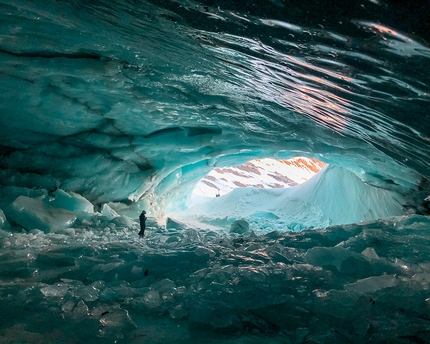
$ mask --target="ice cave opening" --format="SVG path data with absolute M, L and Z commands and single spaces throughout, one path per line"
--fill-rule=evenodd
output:
M 252 232 L 260 235 L 273 231 L 297 231 L 370 221 L 393 216 L 399 216 L 406 213 L 406 199 L 401 193 L 385 186 L 376 186 L 361 179 L 361 177 L 349 169 L 335 164 L 329 165 L 314 158 L 297 157 L 287 160 L 258 159 L 249 161 L 244 164 L 223 169 L 219 168 L 212 171 L 197 184 L 185 210 L 167 213 L 167 228 L 177 228 L 177 220 L 185 221 L 182 226 L 186 225 L 194 228 L 215 230 L 222 234 Z M 282 164 L 285 168 L 284 173 L 296 173 L 292 180 L 285 175 L 271 173 L 270 168 L 279 170 Z M 285 184 L 279 184 L 280 180 Z

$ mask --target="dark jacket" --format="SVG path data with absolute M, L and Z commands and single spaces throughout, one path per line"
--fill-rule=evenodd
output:
M 147 218 L 145 215 L 145 213 L 141 213 L 139 216 L 140 224 L 141 229 L 145 229 L 145 222 Z

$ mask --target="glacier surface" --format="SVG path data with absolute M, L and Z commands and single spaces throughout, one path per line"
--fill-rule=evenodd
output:
M 0 341 L 7 343 L 120 343 L 365 343 L 421 343 L 430 341 L 429 176 L 430 144 L 429 3 L 425 0 L 409 3 L 390 1 L 236 1 L 152 0 L 42 1 L 0 0 Z M 329 166 L 302 185 L 283 190 L 246 188 L 190 206 L 190 197 L 198 181 L 213 170 L 263 158 L 288 159 L 300 156 L 318 159 Z M 148 212 L 147 236 L 139 241 L 137 215 L 144 209 Z

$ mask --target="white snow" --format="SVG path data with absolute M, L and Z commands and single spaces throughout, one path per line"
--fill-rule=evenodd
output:
M 200 198 L 186 211 L 167 215 L 192 223 L 203 228 L 209 228 L 204 224 L 227 226 L 234 220 L 244 219 L 250 223 L 250 228 L 257 231 L 278 230 L 301 230 L 307 228 L 322 228 L 332 225 L 354 223 L 405 214 L 402 205 L 402 196 L 392 191 L 373 186 L 365 183 L 353 173 L 341 167 L 327 166 L 312 178 L 300 185 L 294 187 L 281 189 L 238 188 L 226 195 L 215 198 Z

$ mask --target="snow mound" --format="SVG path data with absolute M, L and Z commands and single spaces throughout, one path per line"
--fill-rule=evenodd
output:
M 285 189 L 272 189 L 244 188 L 236 189 L 226 195 L 216 198 L 207 198 L 183 212 L 177 213 L 171 216 L 183 219 L 196 220 L 204 223 L 213 224 L 222 222 L 223 226 L 236 220 L 244 219 L 250 223 L 252 230 L 301 230 L 307 228 L 322 228 L 332 225 L 347 224 L 373 220 L 386 217 L 403 215 L 402 196 L 392 191 L 366 184 L 355 174 L 345 168 L 334 166 L 327 166 L 312 178 L 300 185 Z

